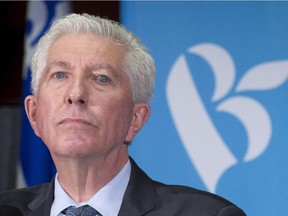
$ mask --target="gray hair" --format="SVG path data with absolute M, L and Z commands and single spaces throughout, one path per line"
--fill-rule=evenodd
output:
M 110 20 L 87 14 L 75 14 L 73 13 L 56 20 L 45 35 L 39 41 L 32 59 L 32 80 L 31 84 L 32 92 L 35 96 L 37 93 L 40 79 L 46 65 L 47 57 L 50 48 L 57 39 L 64 35 L 81 32 L 90 33 L 105 37 L 110 39 L 124 48 L 125 53 L 123 65 L 123 68 L 130 80 L 132 91 L 132 98 L 134 103 L 143 102 L 148 104 L 153 94 L 155 82 L 155 68 L 154 61 L 147 49 L 133 33 L 128 31 L 124 26 L 115 21 Z

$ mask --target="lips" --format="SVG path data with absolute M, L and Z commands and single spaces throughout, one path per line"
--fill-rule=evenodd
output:
M 79 124 L 93 125 L 92 126 L 94 125 L 90 122 L 86 120 L 79 118 L 66 118 L 62 120 L 62 122 L 61 120 L 59 124 L 74 124 L 72 123 Z

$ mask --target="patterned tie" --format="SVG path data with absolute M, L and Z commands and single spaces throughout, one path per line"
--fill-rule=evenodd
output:
M 78 207 L 71 206 L 62 211 L 66 216 L 102 216 L 102 214 L 101 214 L 93 208 L 92 207 L 88 205 L 86 205 L 82 206 L 77 208 Z

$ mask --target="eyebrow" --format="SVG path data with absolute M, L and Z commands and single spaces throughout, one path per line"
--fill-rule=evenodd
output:
M 116 69 L 112 66 L 109 64 L 102 63 L 100 64 L 96 64 L 90 65 L 86 68 L 88 68 L 88 71 L 96 71 L 104 69 L 106 69 L 116 75 L 118 74 Z
M 63 61 L 54 61 L 49 64 L 47 70 L 48 68 L 48 72 L 51 68 L 57 67 L 66 68 L 72 68 L 71 64 L 69 62 Z
M 86 71 L 96 71 L 104 69 L 106 69 L 116 75 L 118 74 L 117 71 L 112 65 L 104 63 L 99 63 L 101 64 L 93 64 L 86 66 L 85 72 Z M 74 67 L 70 63 L 66 61 L 61 61 L 61 60 L 59 61 L 55 61 L 51 62 L 48 66 L 48 72 L 51 68 L 58 67 L 66 69 L 70 69 Z

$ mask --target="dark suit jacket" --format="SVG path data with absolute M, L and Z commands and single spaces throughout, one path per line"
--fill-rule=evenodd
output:
M 242 210 L 230 202 L 216 195 L 188 187 L 167 185 L 154 181 L 147 176 L 136 164 L 130 157 L 131 165 L 131 173 L 130 180 L 128 184 L 118 216 L 194 216 L 244 216 L 245 214 Z M 50 216 L 50 210 L 54 197 L 54 179 L 51 183 L 0 193 L 0 205 L 11 205 L 16 207 L 22 211 L 23 215 L 36 216 Z

